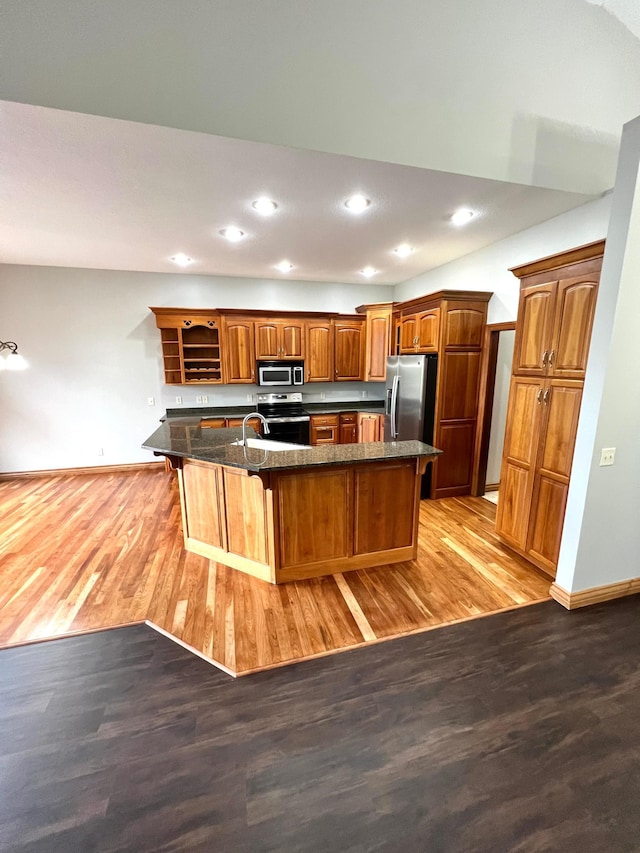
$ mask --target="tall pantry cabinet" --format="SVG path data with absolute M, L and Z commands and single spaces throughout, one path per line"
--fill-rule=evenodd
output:
M 508 544 L 552 577 L 556 572 L 586 367 L 604 247 L 604 240 L 512 269 L 521 282 L 518 315 L 496 524 L 497 533 Z

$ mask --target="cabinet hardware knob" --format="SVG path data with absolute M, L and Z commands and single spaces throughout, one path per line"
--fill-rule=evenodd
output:
M 547 364 L 548 352 L 545 350 L 542 355 L 542 365 L 544 366 Z
M 550 388 L 547 388 L 544 393 L 543 398 L 543 403 L 547 405 L 548 401 L 550 394 Z
M 191 320 L 184 320 L 184 325 L 188 327 L 191 326 L 192 322 Z
M 537 393 L 537 403 L 540 404 L 542 400 L 543 391 L 542 388 L 540 388 Z
M 551 350 L 548 357 L 548 365 L 551 366 L 552 364 L 555 353 L 555 350 Z

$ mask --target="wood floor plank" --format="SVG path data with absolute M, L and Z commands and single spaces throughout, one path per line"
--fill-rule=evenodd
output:
M 496 507 L 483 499 L 467 497 L 421 502 L 418 560 L 275 587 L 184 550 L 176 481 L 162 470 L 126 472 L 47 477 L 0 481 L 0 646 L 148 620 L 204 656 L 238 675 L 324 654 L 548 598 L 549 580 L 521 558 L 502 546 L 493 529 Z

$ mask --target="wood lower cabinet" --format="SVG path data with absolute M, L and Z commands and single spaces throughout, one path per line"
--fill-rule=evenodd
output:
M 378 442 L 384 440 L 384 415 L 380 415 L 373 413 L 360 412 L 358 415 L 358 443 Z
M 331 414 L 329 415 L 313 415 L 310 419 L 310 445 L 333 444 L 340 444 L 339 414 Z
M 559 554 L 588 353 L 604 242 L 600 242 L 512 270 L 522 281 L 511 386 L 508 408 L 496 527 L 501 538 L 554 578 Z
M 343 444 L 358 443 L 358 434 L 357 413 L 341 413 L 339 417 L 339 443 Z

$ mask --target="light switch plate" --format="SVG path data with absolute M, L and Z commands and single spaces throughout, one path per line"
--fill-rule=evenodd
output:
M 614 464 L 615 460 L 615 456 L 616 448 L 603 448 L 601 451 L 600 466 L 610 466 Z
M 180 396 L 176 396 L 175 398 L 175 402 L 177 405 L 181 405 L 182 403 L 182 397 Z
M 155 405 L 155 401 L 154 397 L 151 397 L 151 396 L 147 398 L 147 402 L 149 406 L 153 406 Z

